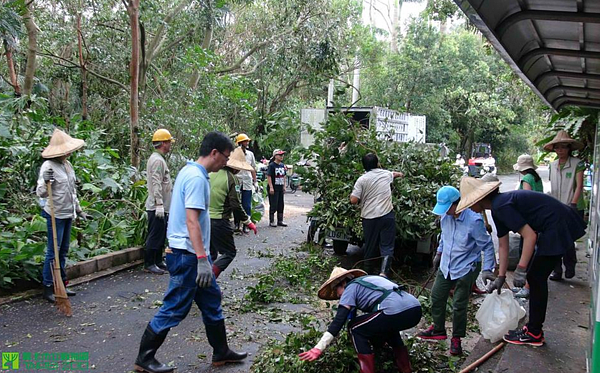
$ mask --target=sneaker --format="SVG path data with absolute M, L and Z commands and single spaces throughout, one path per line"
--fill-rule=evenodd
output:
M 526 326 L 522 328 L 524 329 L 510 331 L 502 338 L 508 343 L 520 345 L 529 345 L 538 347 L 542 346 L 545 342 L 544 336 L 542 331 L 539 335 L 535 335 L 528 330 Z
M 441 331 L 436 331 L 434 325 L 431 325 L 429 328 L 417 334 L 417 338 L 418 337 L 425 340 L 446 340 L 447 338 L 446 332 L 445 330 Z
M 517 292 L 514 296 L 517 298 L 521 298 L 525 299 L 529 298 L 530 292 L 530 290 L 526 288 L 522 288 L 521 290 Z
M 452 337 L 451 340 L 450 350 L 450 354 L 455 356 L 458 355 L 462 355 L 462 350 L 461 341 L 460 337 Z

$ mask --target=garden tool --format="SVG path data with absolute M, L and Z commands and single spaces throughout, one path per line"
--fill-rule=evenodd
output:
M 59 253 L 55 217 L 55 213 L 52 192 L 51 181 L 47 182 L 48 196 L 48 200 L 50 207 L 54 252 L 54 257 L 52 273 L 53 277 L 54 289 L 55 303 L 60 312 L 69 317 L 72 316 L 72 311 L 70 302 L 67 295 L 65 286 L 62 279 L 60 267 Z

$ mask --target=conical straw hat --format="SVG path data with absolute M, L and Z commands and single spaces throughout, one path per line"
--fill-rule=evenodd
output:
M 347 270 L 343 268 L 339 267 L 334 267 L 329 279 L 324 283 L 321 286 L 318 291 L 318 298 L 325 300 L 334 300 L 339 299 L 335 290 L 335 286 L 337 286 L 340 282 L 346 278 L 351 279 L 362 277 L 368 274 L 364 271 L 359 269 L 355 269 Z
M 456 209 L 456 213 L 459 213 L 470 207 L 484 198 L 499 187 L 502 183 L 500 181 L 492 182 L 487 182 L 471 177 L 463 177 L 460 184 L 461 199 Z
M 227 163 L 227 166 L 234 169 L 242 171 L 250 171 L 254 168 L 247 162 L 242 148 L 238 147 L 234 151 L 231 155 Z
M 567 132 L 561 129 L 556 135 L 553 140 L 548 143 L 544 146 L 544 150 L 549 151 L 553 151 L 554 145 L 560 143 L 569 144 L 572 150 L 580 150 L 585 146 L 580 142 L 571 138 Z
M 59 157 L 69 154 L 81 148 L 85 145 L 85 141 L 80 139 L 73 138 L 66 133 L 59 129 L 55 129 L 49 144 L 42 153 L 42 157 L 48 159 Z

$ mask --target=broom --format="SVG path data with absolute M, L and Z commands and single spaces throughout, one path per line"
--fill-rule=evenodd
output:
M 51 219 L 54 249 L 54 258 L 52 271 L 54 287 L 54 293 L 56 301 L 55 304 L 59 311 L 69 317 L 73 316 L 70 302 L 66 293 L 65 285 L 62 280 L 60 265 L 57 237 L 54 206 L 52 192 L 51 182 L 49 180 L 47 184 L 48 194 L 48 200 L 50 205 Z

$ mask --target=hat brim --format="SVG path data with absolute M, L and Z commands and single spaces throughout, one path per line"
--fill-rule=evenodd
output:
M 354 278 L 362 277 L 367 275 L 367 273 L 360 269 L 352 269 L 341 273 L 337 276 L 329 279 L 324 283 L 320 287 L 317 294 L 320 299 L 327 300 L 335 300 L 339 299 L 335 290 L 333 286 L 337 285 L 342 279 L 350 275 Z
M 456 212 L 458 214 L 477 203 L 483 199 L 491 193 L 496 190 L 500 188 L 501 182 L 499 181 L 497 182 L 486 182 L 489 184 L 489 188 L 483 191 L 474 191 L 472 194 L 463 196 L 461 190 L 461 199 L 457 207 Z
M 434 208 L 432 211 L 434 214 L 442 216 L 443 215 L 445 215 L 452 205 L 452 202 L 448 203 L 440 203 L 438 202 L 434 207 Z
M 72 138 L 68 143 L 63 144 L 59 146 L 50 145 L 44 149 L 44 150 L 41 154 L 43 158 L 48 159 L 56 158 L 70 154 L 77 150 L 81 149 L 85 145 L 85 141 L 80 139 L 76 139 Z
M 554 151 L 554 145 L 559 144 L 568 144 L 571 146 L 571 150 L 580 150 L 584 147 L 583 143 L 573 139 L 567 139 L 565 140 L 551 141 L 545 145 L 544 145 L 543 149 L 547 151 Z
M 530 169 L 536 170 L 538 167 L 534 165 L 519 165 L 518 163 L 513 165 L 513 169 L 516 171 L 524 171 Z
M 243 171 L 252 171 L 253 169 L 251 165 L 246 162 L 241 162 L 237 160 L 232 160 L 230 159 L 227 163 L 227 167 L 229 167 L 236 170 Z

